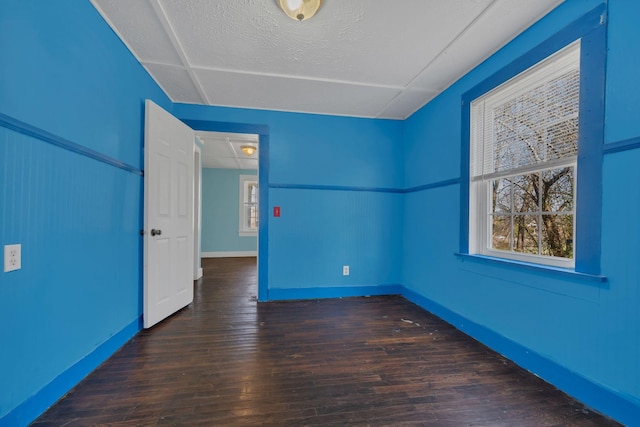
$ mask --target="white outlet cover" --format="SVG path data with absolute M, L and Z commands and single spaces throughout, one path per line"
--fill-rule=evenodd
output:
M 14 244 L 12 245 L 4 245 L 4 272 L 8 272 L 18 270 L 21 268 L 21 244 Z
M 343 266 L 343 275 L 347 276 L 351 273 L 349 271 L 349 267 L 348 265 L 344 265 L 346 266 Z

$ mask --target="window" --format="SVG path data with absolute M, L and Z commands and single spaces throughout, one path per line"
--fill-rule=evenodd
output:
M 257 176 L 253 175 L 240 175 L 240 190 L 239 221 L 239 236 L 253 236 L 257 235 L 258 225 L 258 187 Z
M 580 92 L 580 45 L 579 40 L 471 102 L 469 212 L 469 251 L 474 253 L 562 267 L 574 268 L 574 245 L 576 230 L 576 189 Z

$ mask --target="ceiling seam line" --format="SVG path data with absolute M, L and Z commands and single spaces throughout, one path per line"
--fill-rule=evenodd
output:
M 168 18 L 160 0 L 148 0 L 155 14 L 171 43 L 174 49 L 178 55 L 190 78 L 193 84 L 201 98 L 205 103 L 210 105 L 211 103 L 199 80 L 194 74 L 186 53 L 175 31 Z
M 217 67 L 204 67 L 191 65 L 185 66 L 179 66 L 171 64 L 165 64 L 152 61 L 143 61 L 144 64 L 165 66 L 183 69 L 191 68 L 206 71 L 215 71 L 246 75 L 270 77 L 275 77 L 311 81 L 315 81 L 329 83 L 335 83 L 355 86 L 374 87 L 398 90 L 408 89 L 406 86 L 397 86 L 381 84 L 377 84 L 357 82 L 346 80 L 342 80 L 310 77 L 286 74 L 266 73 L 221 68 Z M 425 92 L 432 92 L 427 90 L 419 89 L 416 91 Z
M 403 90 L 386 103 L 376 116 L 376 118 L 380 118 L 389 106 L 395 101 L 407 90 L 411 90 L 410 87 L 424 71 L 434 63 L 437 59 L 443 55 L 443 53 L 466 33 L 467 33 L 472 26 L 501 0 L 494 0 L 478 15 L 453 39 L 425 66 L 412 78 L 408 82 Z M 410 113 L 403 117 L 403 120 L 405 120 L 421 108 L 424 104 Z M 431 89 L 430 91 L 422 90 L 421 91 L 432 95 L 434 91 L 437 92 L 439 91 Z
M 105 21 L 118 37 L 128 50 L 136 59 L 145 70 L 151 78 L 159 87 L 172 102 L 173 100 L 168 92 L 145 65 L 141 58 L 139 58 L 136 52 L 114 23 L 100 6 L 96 0 L 90 0 L 92 4 L 96 9 Z
M 262 72 L 256 72 L 241 70 L 216 67 L 209 67 L 197 66 L 190 64 L 188 66 L 165 63 L 149 60 L 139 60 L 143 65 L 161 66 L 188 71 L 192 69 L 207 71 L 222 72 L 254 76 L 281 78 L 320 82 L 341 84 L 354 86 L 369 87 L 398 90 L 402 90 L 409 89 L 407 86 L 397 86 L 384 84 L 366 83 L 344 80 L 310 77 L 288 74 L 282 74 Z M 419 89 L 410 89 L 418 92 L 430 93 L 435 90 Z
M 160 62 L 151 60 L 139 60 L 140 63 L 144 65 L 159 66 L 167 67 L 169 68 L 178 69 L 186 71 L 188 67 L 182 64 L 173 64 L 164 62 Z
M 388 107 L 404 93 L 406 89 L 403 89 L 394 96 L 387 102 L 386 102 L 376 115 L 376 118 L 380 118 L 387 108 Z
M 445 51 L 461 38 L 462 36 L 468 32 L 470 28 L 474 26 L 483 16 L 497 4 L 501 1 L 499 0 L 492 0 L 492 2 L 479 14 L 452 40 L 426 65 L 412 78 L 409 81 L 406 85 L 407 88 L 411 86 L 424 71 L 428 68 L 439 58 L 443 55 Z

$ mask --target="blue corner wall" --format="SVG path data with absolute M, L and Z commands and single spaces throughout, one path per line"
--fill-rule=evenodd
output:
M 637 187 L 640 127 L 635 106 L 640 98 L 640 86 L 637 81 L 640 29 L 635 22 L 640 10 L 638 2 L 614 0 L 608 4 L 608 53 L 606 71 L 605 131 L 602 187 L 601 271 L 608 281 L 599 282 L 579 277 L 473 260 L 455 255 L 460 249 L 460 224 L 466 220 L 461 200 L 464 196 L 462 184 L 455 182 L 461 175 L 464 142 L 461 119 L 461 102 L 465 93 L 594 9 L 602 6 L 600 1 L 567 1 L 459 81 L 406 121 L 404 137 L 405 155 L 405 179 L 408 187 L 431 184 L 432 188 L 409 193 L 404 201 L 404 246 L 403 283 L 406 296 L 588 404 L 630 425 L 640 425 L 640 309 L 640 267 L 640 228 L 628 215 L 640 209 L 640 192 Z
M 403 186 L 402 151 L 399 145 L 402 135 L 403 122 L 255 110 L 176 104 L 173 112 L 177 117 L 190 123 L 222 123 L 260 125 L 269 128 L 269 161 L 267 218 L 261 218 L 261 226 L 268 222 L 268 286 L 266 299 L 312 298 L 397 292 L 400 283 L 402 258 L 399 250 L 402 240 L 402 194 L 397 191 Z M 274 205 L 281 208 L 281 216 L 276 218 L 271 215 Z M 342 276 L 342 265 L 350 265 L 350 276 Z
M 3 0 L 0 4 L 0 226 L 0 245 L 22 243 L 22 269 L 0 275 L 0 425 L 17 426 L 26 424 L 48 407 L 138 331 L 141 312 L 141 223 L 143 111 L 144 98 L 150 98 L 170 110 L 169 100 L 132 56 L 87 0 L 45 2 L 34 0 Z
M 239 236 L 239 175 L 257 175 L 257 170 L 245 170 L 210 168 L 202 168 L 202 195 L 201 248 L 202 253 L 213 252 L 238 252 L 257 251 L 257 236 Z

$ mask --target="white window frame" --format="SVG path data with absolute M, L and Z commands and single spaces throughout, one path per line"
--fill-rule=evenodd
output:
M 246 237 L 257 236 L 259 225 L 254 228 L 250 228 L 248 225 L 248 219 L 246 216 L 246 212 L 245 207 L 248 202 L 248 188 L 250 184 L 258 184 L 258 175 L 239 175 L 239 236 Z M 259 199 L 258 197 L 255 204 L 257 211 L 259 208 Z M 259 191 L 255 196 L 259 197 Z
M 478 174 L 478 162 L 485 162 L 484 119 L 480 120 L 474 115 L 474 111 L 480 111 L 480 115 L 484 115 L 484 109 L 490 112 L 492 107 L 514 98 L 576 67 L 580 65 L 580 42 L 577 41 L 474 100 L 471 104 L 471 130 L 469 212 L 469 253 L 552 266 L 574 269 L 575 265 L 577 171 L 577 156 L 570 156 L 557 160 L 496 173 Z M 492 194 L 489 184 L 496 179 L 544 171 L 553 168 L 568 167 L 573 167 L 574 190 L 573 211 L 564 213 L 573 214 L 573 259 L 517 252 L 492 248 L 492 226 L 491 219 L 494 212 L 489 212 L 492 205 Z

